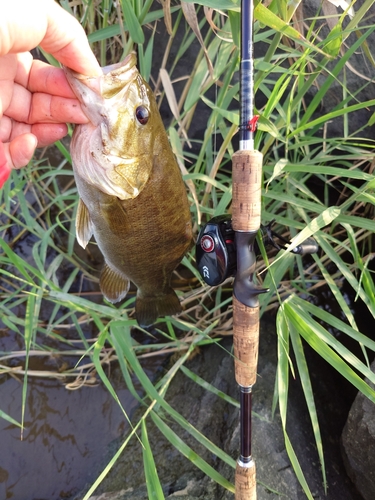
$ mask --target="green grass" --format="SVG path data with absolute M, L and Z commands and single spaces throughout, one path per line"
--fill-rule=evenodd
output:
M 313 498 L 286 431 L 289 375 L 300 378 L 311 420 L 325 487 L 324 449 L 303 345 L 307 344 L 373 402 L 375 393 L 364 377 L 375 383 L 369 364 L 375 345 L 359 328 L 339 285 L 344 278 L 371 316 L 375 317 L 375 293 L 371 268 L 375 180 L 372 171 L 373 143 L 361 136 L 375 121 L 374 101 L 361 101 L 359 92 L 374 84 L 363 78 L 357 90 L 347 88 L 347 71 L 356 52 L 373 66 L 367 41 L 375 29 L 365 14 L 374 1 L 366 0 L 351 20 L 345 15 L 326 36 L 322 12 L 307 21 L 303 35 L 293 20 L 298 3 L 272 2 L 267 10 L 260 2 L 255 9 L 255 42 L 265 53 L 255 61 L 257 98 L 264 103 L 257 111 L 261 116 L 255 142 L 264 155 L 263 223 L 276 219 L 276 228 L 292 238 L 292 247 L 313 234 L 321 248 L 307 267 L 302 258 L 284 250 L 258 263 L 259 279 L 271 291 L 261 296 L 261 313 L 277 310 L 278 366 L 274 403 L 279 407 L 288 455 L 307 497 Z M 42 374 L 29 368 L 31 356 L 68 356 L 72 361 L 62 372 L 43 372 L 43 376 L 66 378 L 72 384 L 86 383 L 94 369 L 117 401 L 116 393 L 102 368 L 104 362 L 119 361 L 127 387 L 140 399 L 131 382 L 130 371 L 136 374 L 145 391 L 143 417 L 133 426 L 124 443 L 84 498 L 89 498 L 134 434 L 143 442 L 145 474 L 159 498 L 163 498 L 154 464 L 158 451 L 150 449 L 146 425 L 152 420 L 171 443 L 210 477 L 232 492 L 234 487 L 176 437 L 167 422 L 172 418 L 222 460 L 234 467 L 234 460 L 207 440 L 163 400 L 168 387 L 194 347 L 206 344 L 231 331 L 230 281 L 212 291 L 201 280 L 194 266 L 193 252 L 182 261 L 187 270 L 174 278 L 185 312 L 177 318 L 160 319 L 156 326 L 163 340 L 146 348 L 154 354 L 181 351 L 181 357 L 155 387 L 148 379 L 138 361 L 146 349 L 130 336 L 131 328 L 138 328 L 134 319 L 131 296 L 120 309 L 103 302 L 97 286 L 98 267 L 96 245 L 90 244 L 86 254 L 77 249 L 74 227 L 77 196 L 66 146 L 59 142 L 60 164 L 51 168 L 45 159 L 34 160 L 26 169 L 12 173 L 12 179 L 0 193 L 0 257 L 1 293 L 0 312 L 3 327 L 23 340 L 23 351 L 0 353 L 0 373 L 10 373 L 12 356 L 26 360 L 16 373 L 23 375 L 23 408 L 26 400 L 28 377 Z M 170 6 L 143 0 L 94 2 L 86 0 L 72 8 L 67 0 L 59 2 L 82 22 L 101 65 L 117 61 L 135 48 L 138 52 L 140 70 L 155 89 L 159 105 L 170 107 L 172 119 L 166 126 L 173 149 L 183 170 L 196 233 L 202 220 L 230 211 L 231 197 L 230 159 L 237 147 L 238 113 L 238 50 L 239 2 L 230 0 L 196 1 L 197 23 L 187 23 L 179 3 Z M 340 319 L 309 302 L 309 296 L 327 285 L 341 312 Z M 165 20 L 169 30 L 160 69 L 154 67 L 155 39 Z M 331 332 L 339 331 L 357 341 L 363 355 L 356 357 Z M 363 109 L 369 110 L 367 122 L 353 132 L 351 125 L 352 114 Z M 203 138 L 193 138 L 194 125 L 203 111 L 208 116 Z M 333 138 L 328 134 L 331 120 L 342 119 L 342 134 Z M 333 89 L 338 96 L 337 105 L 328 111 L 320 107 Z M 218 31 L 212 31 L 201 6 L 213 7 L 212 20 Z M 21 250 L 26 241 L 32 249 L 26 258 Z M 197 40 L 198 29 L 203 36 L 200 44 Z M 2 410 L 0 416 L 14 423 Z M 195 59 L 190 58 L 194 46 Z

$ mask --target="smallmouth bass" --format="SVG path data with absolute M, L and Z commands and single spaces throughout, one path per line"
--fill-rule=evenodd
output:
M 76 221 L 76 238 L 84 249 L 93 235 L 106 261 L 100 277 L 100 288 L 106 299 L 113 303 L 120 301 L 127 295 L 131 281 L 138 287 L 135 307 L 137 322 L 144 327 L 152 325 L 159 316 L 172 315 L 182 311 L 179 299 L 169 284 L 173 272 L 193 242 L 190 211 L 185 186 L 161 119 L 153 93 L 137 70 L 135 53 L 131 53 L 121 63 L 103 68 L 103 75 L 91 78 L 64 68 L 68 81 L 90 122 L 75 128 L 70 147 L 76 184 L 80 198 Z

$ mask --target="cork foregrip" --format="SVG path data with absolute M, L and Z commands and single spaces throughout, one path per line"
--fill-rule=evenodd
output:
M 258 358 L 259 334 L 259 306 L 255 307 L 249 307 L 239 302 L 233 295 L 233 337 L 235 368 L 235 377 L 238 384 L 245 387 L 255 384 Z
M 254 462 L 250 468 L 242 467 L 237 463 L 235 475 L 235 500 L 256 500 L 257 497 L 256 492 L 256 470 Z
M 261 199 L 262 171 L 263 155 L 258 151 L 247 151 L 241 150 L 234 153 L 232 160 L 233 201 L 232 206 L 232 226 L 235 231 L 258 231 L 261 220 Z

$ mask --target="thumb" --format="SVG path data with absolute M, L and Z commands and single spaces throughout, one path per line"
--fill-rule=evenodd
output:
M 74 71 L 92 76 L 102 74 L 101 69 L 91 49 L 86 34 L 79 21 L 53 1 L 49 1 L 47 13 L 48 22 L 46 34 L 40 44 L 42 48 L 54 56 L 58 61 L 74 70 Z

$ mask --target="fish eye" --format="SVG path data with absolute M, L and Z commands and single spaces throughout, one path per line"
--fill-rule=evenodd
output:
M 149 110 L 144 106 L 138 106 L 135 111 L 135 115 L 138 122 L 142 125 L 146 125 L 148 121 L 149 117 Z

